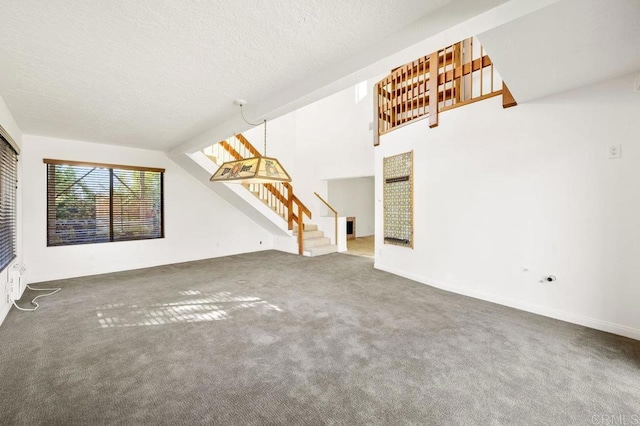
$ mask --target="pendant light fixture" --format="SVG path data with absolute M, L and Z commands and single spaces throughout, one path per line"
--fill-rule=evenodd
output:
M 252 123 L 246 120 L 243 113 L 243 107 L 247 102 L 243 100 L 236 100 L 234 103 L 240 106 L 240 112 L 243 119 L 247 124 L 254 126 L 263 124 L 264 128 L 264 152 L 263 156 L 258 156 L 225 162 L 219 168 L 211 177 L 210 181 L 214 182 L 237 183 L 261 183 L 290 182 L 291 178 L 276 158 L 266 156 L 267 132 L 267 122 L 266 118 L 262 123 Z

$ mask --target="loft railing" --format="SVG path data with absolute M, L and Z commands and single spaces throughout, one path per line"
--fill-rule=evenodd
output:
M 304 216 L 312 218 L 311 212 L 294 193 L 292 184 L 286 182 L 276 182 L 261 184 L 243 184 L 246 188 L 284 219 L 287 221 L 289 231 L 294 229 L 294 223 L 298 228 L 298 251 L 301 256 L 304 251 L 303 232 L 299 232 L 304 229 Z M 244 158 L 257 157 L 262 155 L 242 134 L 238 134 L 203 150 L 204 154 L 217 164 L 221 164 L 228 161 L 239 160 Z
M 374 119 L 376 128 L 374 144 L 379 145 L 379 136 L 413 121 L 428 117 L 430 127 L 438 126 L 438 113 L 464 105 L 503 94 L 503 107 L 515 106 L 517 103 L 495 70 L 493 63 L 476 38 L 469 38 L 394 69 L 390 74 L 375 85 L 374 92 Z

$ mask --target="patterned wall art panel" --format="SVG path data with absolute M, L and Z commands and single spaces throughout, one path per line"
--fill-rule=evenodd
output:
M 383 158 L 383 200 L 384 222 L 384 243 L 413 248 L 413 151 Z

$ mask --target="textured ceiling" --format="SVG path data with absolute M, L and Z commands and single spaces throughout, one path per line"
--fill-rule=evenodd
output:
M 640 70 L 640 0 L 564 0 L 477 35 L 518 102 L 524 102 L 567 90 L 632 73 Z
M 80 0 L 0 0 L 0 93 L 24 133 L 35 134 L 167 150 L 215 125 L 238 111 L 231 103 L 237 97 L 257 102 L 304 83 L 305 76 L 317 74 L 378 43 L 415 21 L 455 0 L 272 0 L 268 1 Z
M 371 0 L 271 0 L 267 1 L 195 0 L 0 0 L 0 93 L 24 133 L 180 152 L 200 147 L 244 129 L 232 100 L 242 97 L 250 102 L 247 111 L 249 119 L 273 118 L 356 82 L 354 76 L 370 78 L 419 55 L 406 57 L 415 46 L 427 52 L 468 36 L 477 34 L 519 102 L 640 70 L 640 0 Z

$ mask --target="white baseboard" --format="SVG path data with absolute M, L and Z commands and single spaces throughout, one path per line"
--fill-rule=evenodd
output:
M 164 259 L 140 262 L 128 264 L 124 267 L 94 267 L 87 269 L 75 269 L 71 271 L 67 270 L 62 273 L 45 275 L 39 274 L 39 271 L 32 269 L 27 276 L 26 284 L 37 284 L 45 282 L 85 277 L 120 272 L 129 271 L 190 262 L 249 253 L 272 250 L 271 246 L 265 244 L 261 248 L 250 250 L 234 250 L 223 252 L 212 253 L 196 257 L 190 256 L 182 258 Z
M 630 327 L 605 321 L 598 319 L 560 310 L 504 297 L 499 295 L 475 291 L 467 288 L 454 286 L 419 275 L 405 272 L 376 262 L 373 268 L 390 273 L 424 284 L 447 291 L 506 306 L 552 318 L 610 333 L 626 337 L 640 341 L 640 329 Z

